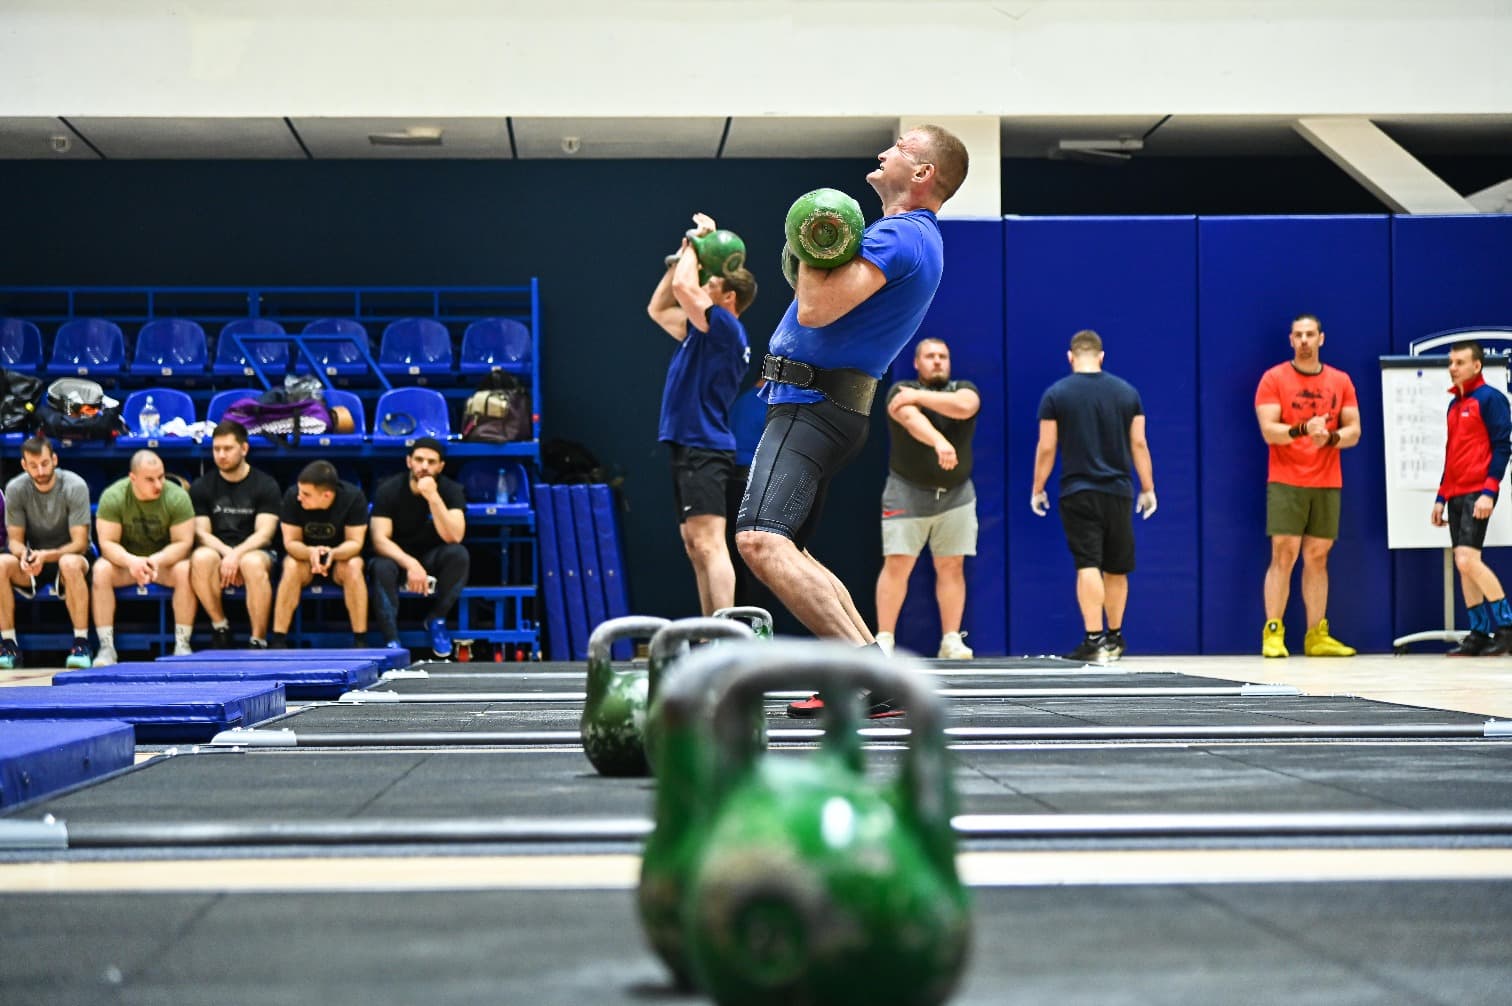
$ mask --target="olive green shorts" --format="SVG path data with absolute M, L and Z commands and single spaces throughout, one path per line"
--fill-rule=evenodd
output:
M 1270 481 L 1267 485 L 1267 504 L 1266 531 L 1268 536 L 1303 536 L 1332 540 L 1338 537 L 1341 506 L 1341 489 L 1335 488 L 1298 487 Z

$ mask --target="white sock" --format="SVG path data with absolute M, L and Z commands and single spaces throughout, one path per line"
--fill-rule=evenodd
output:
M 222 630 L 229 629 L 229 620 L 222 620 L 220 621 L 212 621 L 212 629 Z
M 97 626 L 96 631 L 101 649 L 113 649 L 113 626 Z
M 11 630 L 0 630 L 0 639 L 8 640 L 13 642 L 17 642 L 17 631 L 13 629 Z
M 175 639 L 176 643 L 187 646 L 192 635 L 193 625 L 187 625 L 175 624 Z

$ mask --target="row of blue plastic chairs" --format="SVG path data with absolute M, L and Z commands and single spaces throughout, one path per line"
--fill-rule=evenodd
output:
M 400 444 L 421 436 L 430 436 L 445 440 L 453 431 L 447 399 L 436 390 L 420 387 L 398 387 L 385 392 L 377 398 L 370 427 L 366 408 L 359 394 L 337 388 L 324 389 L 325 403 L 329 408 L 346 407 L 353 417 L 354 429 L 351 434 L 326 433 L 317 437 L 321 444 L 360 444 L 370 437 L 376 443 L 391 442 Z M 197 416 L 194 399 L 182 390 L 164 387 L 151 387 L 133 391 L 123 400 L 121 415 L 131 433 L 117 441 L 122 446 L 129 446 L 142 438 L 141 412 L 150 397 L 159 414 L 160 426 L 178 418 L 191 425 L 201 418 L 212 425 L 218 422 L 233 402 L 257 398 L 264 392 L 251 388 L 229 389 L 216 392 L 210 400 L 203 417 Z
M 245 354 L 250 354 L 266 372 L 281 374 L 289 369 L 291 354 L 290 334 L 278 321 L 265 318 L 235 319 L 221 327 L 212 361 L 205 329 L 192 319 L 163 318 L 145 322 L 137 333 L 129 366 L 122 327 L 107 319 L 79 318 L 62 323 L 55 332 L 45 367 L 42 333 L 36 324 L 21 318 L 0 318 L 0 366 L 50 376 L 116 377 L 125 375 L 187 379 L 212 374 L 219 376 L 247 376 L 252 372 Z M 528 327 L 516 319 L 491 317 L 475 320 L 465 328 L 455 366 L 451 330 L 432 318 L 403 318 L 385 325 L 376 359 L 382 372 L 396 377 L 453 374 L 472 375 L 527 366 L 531 359 L 531 335 Z M 306 323 L 297 334 L 326 337 L 308 346 L 320 364 L 330 376 L 356 376 L 370 371 L 363 354 L 371 345 L 367 328 L 359 320 L 323 317 Z

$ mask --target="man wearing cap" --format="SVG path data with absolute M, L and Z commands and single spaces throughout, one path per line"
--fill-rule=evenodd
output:
M 445 622 L 468 582 L 471 556 L 462 543 L 465 532 L 465 495 L 460 483 L 442 474 L 445 464 L 445 444 L 432 437 L 415 439 L 406 459 L 407 472 L 394 475 L 380 483 L 374 493 L 370 524 L 374 556 L 370 564 L 374 597 L 374 617 L 387 647 L 399 647 L 398 593 L 401 582 L 408 591 L 430 597 L 425 624 L 435 658 L 450 658 L 453 645 Z

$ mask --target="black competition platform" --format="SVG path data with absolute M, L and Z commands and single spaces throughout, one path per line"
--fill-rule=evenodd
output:
M 37 799 L 74 785 L 130 766 L 134 759 L 134 729 L 130 723 L 107 720 L 78 721 L 21 721 L 0 723 L 0 809 Z
M 0 894 L 0 984 L 15 1001 L 47 1006 L 106 1001 L 289 1004 L 475 1006 L 480 1003 L 580 1006 L 589 1003 L 684 1006 L 709 1000 L 672 991 L 663 968 L 644 944 L 631 890 L 510 889 L 387 891 Z M 1142 1004 L 1282 1003 L 1292 1006 L 1393 1003 L 1468 1006 L 1506 1003 L 1512 926 L 1512 881 L 1399 880 L 1393 881 L 998 886 L 973 890 L 973 952 L 951 1006 L 1100 1006 Z
M 313 654 L 304 660 L 236 660 L 205 657 L 195 660 L 128 662 L 105 667 L 58 672 L 53 676 L 52 685 L 160 683 L 241 682 L 284 685 L 287 698 L 314 699 L 333 699 L 349 690 L 368 687 L 378 681 L 381 668 L 376 661 L 360 658 L 344 659 Z
M 134 724 L 138 743 L 202 742 L 211 739 L 216 733 L 238 726 L 251 726 L 285 712 L 285 690 L 279 685 L 240 683 L 167 684 L 144 683 L 129 685 L 79 685 L 61 688 L 46 686 L 24 686 L 0 688 L 0 723 L 17 720 L 114 719 Z
M 170 655 L 157 658 L 163 662 L 222 660 L 246 661 L 257 660 L 309 661 L 313 659 L 358 659 L 375 661 L 382 669 L 394 669 L 408 666 L 411 661 L 408 649 L 370 648 L 294 648 L 264 650 L 242 649 L 204 650 L 181 656 Z

